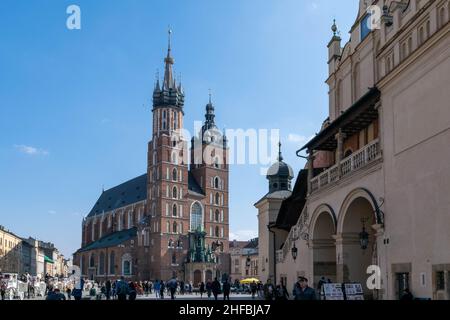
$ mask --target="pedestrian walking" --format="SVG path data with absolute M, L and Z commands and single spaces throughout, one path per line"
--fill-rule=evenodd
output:
M 132 301 L 136 300 L 137 294 L 137 284 L 133 282 L 129 282 L 128 287 L 128 300 Z
M 106 293 L 105 291 L 106 299 L 109 300 L 110 300 L 111 296 L 111 281 L 109 280 L 107 280 L 105 285 Z
M 66 289 L 67 299 L 70 300 L 71 300 L 71 295 L 72 291 L 70 286 L 68 285 Z
M 163 299 L 164 299 L 164 292 L 166 288 L 165 284 L 162 280 L 160 283 L 160 298 Z
M 252 299 L 256 299 L 255 298 L 257 291 L 258 286 L 257 285 L 255 281 L 253 281 L 250 286 L 251 296 L 252 294 Z
M 282 301 L 289 300 L 289 295 L 288 291 L 284 285 L 282 284 L 276 286 L 276 291 L 275 300 Z
M 230 296 L 231 286 L 229 282 L 227 281 L 229 280 L 225 280 L 225 282 L 223 284 L 223 288 L 224 300 L 230 300 Z
M 175 294 L 177 290 L 178 285 L 176 280 L 174 277 L 173 279 L 169 281 L 168 285 L 171 297 L 171 300 L 174 300 L 175 298 Z
M 154 286 L 155 294 L 155 298 L 158 299 L 160 294 L 160 281 L 158 280 L 156 280 Z
M 213 282 L 211 287 L 213 295 L 215 300 L 218 300 L 218 295 L 220 294 L 221 288 L 220 282 L 219 282 L 216 277 L 215 280 Z
M 204 292 L 205 294 L 205 283 L 203 282 L 201 282 L 199 288 L 200 294 L 202 299 Z
M 308 279 L 304 277 L 299 277 L 298 281 L 294 286 L 294 288 L 293 292 L 294 300 L 315 300 L 317 299 L 315 290 L 308 286 Z
M 117 296 L 119 301 L 123 301 L 126 300 L 129 289 L 129 286 L 125 280 L 123 276 L 122 276 L 118 282 L 116 284 L 116 288 Z
M 84 291 L 84 286 L 85 282 L 83 278 L 80 278 L 80 280 L 76 285 L 72 291 L 72 295 L 74 298 L 74 299 L 78 301 L 82 299 L 83 289 Z
M 210 280 L 208 280 L 206 284 L 206 290 L 208 298 L 208 299 L 211 298 L 212 288 L 212 284 Z
M 265 300 L 273 300 L 274 298 L 275 292 L 275 288 L 271 281 L 271 279 L 268 279 L 266 284 L 265 284 L 263 288 L 264 296 Z

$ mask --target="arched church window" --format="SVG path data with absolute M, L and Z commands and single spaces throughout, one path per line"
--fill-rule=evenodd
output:
M 177 169 L 175 167 L 172 172 L 172 179 L 173 181 L 177 181 L 177 177 L 178 177 L 177 173 Z
M 216 193 L 215 198 L 215 204 L 218 205 L 220 204 L 220 197 L 219 193 Z
M 102 251 L 100 254 L 99 269 L 99 275 L 104 275 L 105 273 L 105 255 Z
M 176 217 L 177 215 L 177 205 L 175 204 L 174 203 L 172 213 L 173 217 Z
M 215 221 L 218 222 L 220 221 L 220 215 L 219 210 L 216 210 L 215 213 Z
M 173 224 L 172 232 L 176 234 L 177 232 L 177 224 L 175 221 Z
M 190 225 L 190 229 L 191 231 L 202 230 L 203 228 L 203 216 L 202 209 L 201 205 L 197 202 L 196 202 L 192 205 L 191 210 Z
M 178 113 L 176 112 L 174 112 L 174 129 L 177 129 L 178 127 Z
M 124 276 L 128 276 L 131 275 L 131 261 L 127 260 L 124 260 L 123 263 L 123 274 Z
M 220 182 L 219 177 L 215 177 L 214 182 L 214 187 L 217 189 L 219 189 L 220 185 Z
M 109 273 L 110 275 L 114 275 L 115 273 L 115 254 L 113 250 L 110 254 L 109 261 Z
M 172 192 L 172 198 L 177 199 L 178 199 L 178 193 L 177 188 L 178 187 L 174 186 Z
M 92 254 L 90 258 L 89 265 L 89 267 L 93 268 L 94 266 L 95 268 L 95 254 Z

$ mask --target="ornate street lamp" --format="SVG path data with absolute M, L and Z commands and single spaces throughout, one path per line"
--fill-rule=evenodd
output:
M 362 250 L 366 250 L 368 248 L 369 242 L 369 235 L 366 231 L 365 226 L 366 221 L 369 219 L 363 219 L 365 218 L 361 219 L 363 226 L 362 233 L 361 231 L 359 235 L 360 245 Z
M 296 261 L 298 254 L 298 250 L 295 244 L 295 241 L 291 250 L 292 257 L 294 261 Z
M 248 269 L 251 265 L 251 259 L 249 254 L 246 259 L 246 266 Z

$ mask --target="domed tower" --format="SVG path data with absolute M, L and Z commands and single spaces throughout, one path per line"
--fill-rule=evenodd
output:
M 291 191 L 291 182 L 294 176 L 292 168 L 287 164 L 283 160 L 281 149 L 281 141 L 279 144 L 279 154 L 277 160 L 277 162 L 272 165 L 269 169 L 267 173 L 267 178 L 269 181 L 269 193 L 271 193 L 284 190 Z
M 258 211 L 258 258 L 259 278 L 264 284 L 269 278 L 274 282 L 276 273 L 275 266 L 276 261 L 275 256 L 276 251 L 280 246 L 279 240 L 276 240 L 275 234 L 269 230 L 269 226 L 276 223 L 279 211 L 284 200 L 292 195 L 291 188 L 291 182 L 294 176 L 292 168 L 283 161 L 281 150 L 281 141 L 279 144 L 279 152 L 277 160 L 269 169 L 266 177 L 269 182 L 269 192 L 254 205 Z

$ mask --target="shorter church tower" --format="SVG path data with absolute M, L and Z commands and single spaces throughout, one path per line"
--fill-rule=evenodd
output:
M 266 178 L 269 180 L 269 190 L 267 194 L 254 205 L 258 210 L 258 227 L 259 247 L 258 251 L 259 259 L 258 263 L 260 271 L 259 270 L 260 280 L 265 284 L 268 279 L 275 280 L 275 260 L 277 247 L 277 243 L 273 233 L 269 230 L 269 226 L 276 222 L 282 202 L 292 194 L 291 189 L 291 182 L 294 177 L 293 171 L 291 167 L 283 161 L 283 157 L 281 151 L 281 142 L 279 145 L 279 152 L 277 160 L 268 170 Z

